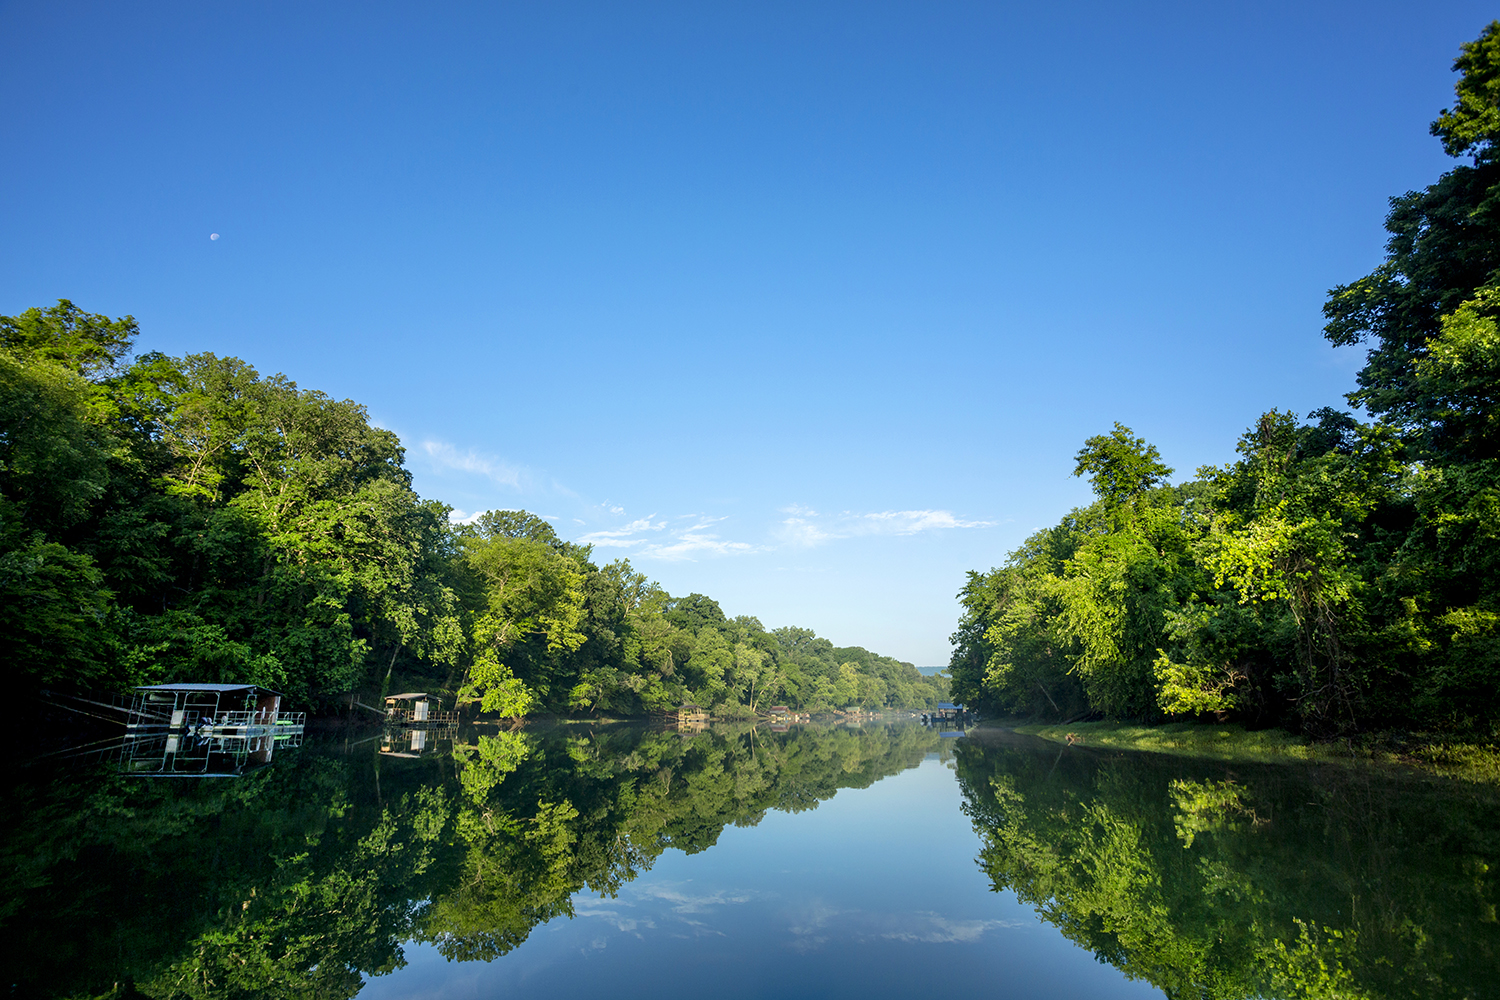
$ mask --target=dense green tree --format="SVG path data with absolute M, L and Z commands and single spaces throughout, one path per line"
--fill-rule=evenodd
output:
M 615 894 L 670 849 L 694 853 L 711 847 L 727 825 L 756 823 L 769 810 L 806 811 L 844 788 L 863 787 L 917 763 L 938 741 L 937 733 L 915 726 L 761 732 L 741 725 L 692 734 L 629 725 L 574 736 L 556 729 L 475 736 L 447 756 L 402 760 L 311 745 L 239 780 L 226 782 L 147 781 L 105 771 L 81 781 L 30 772 L 0 789 L 6 810 L 29 819 L 0 845 L 0 868 L 9 890 L 0 902 L 0 929 L 16 957 L 7 972 L 11 993 L 31 997 L 353 997 L 368 979 L 403 967 L 407 943 L 425 941 L 455 961 L 493 960 L 519 946 L 539 924 L 573 914 L 573 896 L 583 890 Z
M 1076 944 L 1173 998 L 1474 997 L 1496 992 L 1486 977 L 1500 943 L 1490 912 L 1497 888 L 1488 859 L 1497 847 L 1493 825 L 1482 818 L 1495 807 L 1495 789 L 1433 782 L 1417 776 L 1321 768 L 1298 768 L 1097 753 L 998 735 L 960 745 L 956 759 L 966 806 L 982 845 L 976 862 L 997 891 L 1009 890 Z
M 65 301 L 0 320 L 0 652 L 23 683 L 91 691 L 172 680 L 256 682 L 314 704 L 356 691 L 383 693 L 395 682 L 419 684 L 511 718 L 537 711 L 637 714 L 674 712 L 685 700 L 699 700 L 720 717 L 749 717 L 773 701 L 820 709 L 930 704 L 942 683 L 921 678 L 913 667 L 867 653 L 839 658 L 825 639 L 787 650 L 753 617 L 728 618 L 716 602 L 698 593 L 675 599 L 625 562 L 596 567 L 590 546 L 566 542 L 545 519 L 523 510 L 487 510 L 467 526 L 448 524 L 449 507 L 416 496 L 397 436 L 370 424 L 365 407 L 302 388 L 283 375 L 265 377 L 244 360 L 210 354 L 132 356 L 136 321 L 92 315 Z M 841 664 L 852 663 L 859 680 L 838 682 Z
M 107 670 L 110 641 L 106 618 L 112 600 L 103 575 L 90 556 L 65 544 L 108 487 L 111 440 L 92 404 L 92 386 L 60 362 L 34 355 L 28 363 L 0 350 L 0 655 L 15 680 L 55 684 L 77 679 L 95 680 Z M 0 324 L 8 342 L 17 339 L 13 328 Z
M 395 435 L 370 426 L 363 407 L 303 390 L 282 376 L 263 378 L 243 361 L 203 354 L 174 359 L 154 354 L 128 361 L 135 321 L 88 315 L 66 302 L 0 320 L 0 615 L 12 619 L 10 664 L 33 682 L 88 688 L 188 677 L 197 680 L 249 680 L 276 686 L 299 698 L 348 690 L 371 676 L 379 658 L 389 667 L 401 652 L 448 664 L 462 651 L 456 603 L 439 564 L 450 547 L 445 509 L 416 497 Z
M 0 317 L 0 347 L 14 358 L 30 361 L 48 361 L 67 369 L 90 381 L 98 382 L 117 372 L 121 363 L 129 354 L 134 339 L 139 333 L 137 322 L 129 316 L 113 320 L 106 316 L 86 313 L 66 299 L 60 299 L 57 305 L 43 309 L 32 308 L 14 317 Z
M 1443 336 L 1445 316 L 1487 308 L 1488 296 L 1482 292 L 1500 269 L 1500 159 L 1496 148 L 1500 119 L 1495 80 L 1500 76 L 1500 22 L 1493 22 L 1475 42 L 1466 44 L 1454 67 L 1461 75 L 1456 87 L 1457 106 L 1442 113 L 1431 128 L 1451 157 L 1469 156 L 1472 163 L 1455 166 L 1430 187 L 1393 198 L 1385 229 L 1390 233 L 1385 261 L 1370 275 L 1331 291 L 1325 308 L 1327 338 L 1336 345 L 1372 344 L 1358 379 L 1359 389 L 1349 397 L 1353 403 L 1409 432 L 1412 441 L 1432 456 L 1494 457 L 1497 441 L 1471 437 L 1466 421 L 1453 419 L 1451 395 L 1432 392 L 1433 342 Z
M 1076 475 L 1089 475 L 1098 499 L 1019 548 L 1005 567 L 969 577 L 952 665 L 956 693 L 993 710 L 1065 718 L 1087 714 L 1135 718 L 1206 715 L 1290 726 L 1324 736 L 1383 726 L 1456 728 L 1490 736 L 1500 717 L 1500 416 L 1500 147 L 1500 21 L 1461 51 L 1456 103 L 1432 125 L 1450 155 L 1471 157 L 1426 189 L 1392 199 L 1386 259 L 1375 273 L 1329 292 L 1325 335 L 1336 344 L 1371 347 L 1350 400 L 1377 419 L 1372 425 L 1327 407 L 1300 421 L 1292 414 L 1269 411 L 1240 439 L 1239 460 L 1172 488 L 1157 450 L 1122 426 L 1088 439 L 1077 457 Z M 1078 687 L 1083 699 L 1056 696 Z
M 1093 489 L 1103 502 L 1111 507 L 1117 507 L 1166 481 L 1174 470 L 1161 463 L 1158 450 L 1117 422 L 1110 434 L 1090 437 L 1076 456 L 1075 476 L 1088 475 Z

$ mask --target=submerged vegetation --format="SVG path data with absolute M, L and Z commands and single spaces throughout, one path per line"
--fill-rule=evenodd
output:
M 489 511 L 471 525 L 450 525 L 448 507 L 415 494 L 398 437 L 370 424 L 365 407 L 301 388 L 283 376 L 264 377 L 243 360 L 206 354 L 131 356 L 137 323 L 91 314 L 65 302 L 0 319 L 0 657 L 20 687 L 99 691 L 170 680 L 254 682 L 317 704 L 343 692 L 381 690 L 402 673 L 431 679 L 485 710 L 518 717 L 533 712 L 639 714 L 668 711 L 689 700 L 723 717 L 748 717 L 776 702 L 807 710 L 929 706 L 946 694 L 945 678 L 924 678 L 913 666 L 857 647 L 839 648 L 803 628 L 766 629 L 753 617 L 730 618 L 707 596 L 673 597 L 623 560 L 596 566 L 589 547 L 562 541 L 544 519 L 522 511 Z
M 1368 355 L 1349 400 L 1372 420 L 1324 407 L 1301 420 L 1289 412 L 1268 411 L 1239 439 L 1239 459 L 1174 486 L 1159 451 L 1124 426 L 1089 439 L 1077 456 L 1076 474 L 1090 478 L 1097 500 L 1029 539 L 1001 568 L 969 574 L 951 668 L 955 697 L 1003 713 L 1064 722 L 1092 718 L 1154 722 L 1168 718 L 1234 721 L 1256 728 L 1280 726 L 1321 739 L 1381 729 L 1433 730 L 1493 739 L 1500 715 L 1500 297 L 1500 22 L 1495 22 L 1458 59 L 1457 103 L 1431 126 L 1450 156 L 1470 158 L 1427 188 L 1391 199 L 1386 260 L 1372 274 L 1329 292 L 1325 336 L 1335 345 L 1368 345 Z

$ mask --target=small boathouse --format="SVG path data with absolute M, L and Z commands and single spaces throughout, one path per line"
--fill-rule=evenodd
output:
M 174 683 L 136 687 L 128 713 L 120 768 L 129 774 L 192 777 L 238 776 L 249 766 L 269 763 L 276 749 L 299 745 L 305 729 L 305 713 L 281 712 L 282 694 L 253 684 Z
M 459 712 L 455 711 L 444 711 L 441 700 L 426 693 L 410 692 L 385 697 L 386 724 L 407 728 L 434 728 L 457 725 Z

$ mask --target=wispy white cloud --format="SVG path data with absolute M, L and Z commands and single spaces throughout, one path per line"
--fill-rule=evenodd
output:
M 907 536 L 935 530 L 978 528 L 991 526 L 994 522 L 959 518 L 952 511 L 931 509 L 859 513 L 848 511 L 825 517 L 802 505 L 792 505 L 781 509 L 781 513 L 788 514 L 776 528 L 775 536 L 781 544 L 796 547 L 810 547 L 837 539 L 866 536 Z
M 702 515 L 684 515 L 656 521 L 654 514 L 615 528 L 598 530 L 579 536 L 578 542 L 602 548 L 632 548 L 631 556 L 672 561 L 692 560 L 699 556 L 718 556 L 737 555 L 756 551 L 757 545 L 724 539 L 709 527 L 725 518 Z
M 775 537 L 784 545 L 795 547 L 811 547 L 841 536 L 831 533 L 820 526 L 804 518 L 795 517 L 785 519 L 775 531 Z
M 691 560 L 698 554 L 725 556 L 745 554 L 755 551 L 757 547 L 748 543 L 725 540 L 710 532 L 686 531 L 677 534 L 670 543 L 649 545 L 639 551 L 641 555 L 670 561 Z
M 818 516 L 818 511 L 804 505 L 794 503 L 784 507 L 779 508 L 779 512 L 791 515 L 795 517 L 814 517 Z
M 421 442 L 421 448 L 434 468 L 441 471 L 453 471 L 482 476 L 498 484 L 519 490 L 525 486 L 530 478 L 526 471 L 495 456 L 486 455 L 473 449 L 461 450 L 451 443 L 429 439 Z
M 659 518 L 654 514 L 614 527 L 598 529 L 579 536 L 578 541 L 601 548 L 629 549 L 631 557 L 675 561 L 743 555 L 780 548 L 807 548 L 839 539 L 867 536 L 909 536 L 926 532 L 989 527 L 995 522 L 960 518 L 951 511 L 936 509 L 891 511 L 861 513 L 849 511 L 827 516 L 805 505 L 793 504 L 779 510 L 785 517 L 772 527 L 770 544 L 757 544 L 725 537 L 719 524 L 727 518 L 705 514 L 686 514 Z M 608 503 L 600 506 L 611 513 L 623 511 L 619 505 Z
M 579 537 L 578 542 L 585 544 L 590 544 L 601 547 L 627 547 L 643 544 L 647 539 L 630 537 L 645 532 L 662 530 L 668 525 L 666 521 L 652 522 L 651 515 L 645 518 L 638 519 L 620 528 L 590 532 Z
M 449 513 L 448 517 L 450 524 L 472 525 L 487 511 L 481 510 L 470 513 L 454 507 Z M 555 521 L 562 520 L 558 515 L 541 514 L 537 516 L 543 519 Z

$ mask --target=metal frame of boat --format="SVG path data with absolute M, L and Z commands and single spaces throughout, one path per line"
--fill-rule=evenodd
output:
M 253 684 L 174 683 L 136 687 L 128 713 L 125 741 L 120 757 L 122 770 L 128 774 L 185 777 L 220 777 L 241 775 L 247 767 L 269 763 L 276 749 L 299 746 L 305 730 L 306 713 L 280 712 L 282 694 Z
M 457 725 L 459 713 L 455 710 L 443 711 L 441 699 L 422 692 L 410 692 L 385 696 L 386 724 L 410 728 L 414 727 L 437 728 Z

